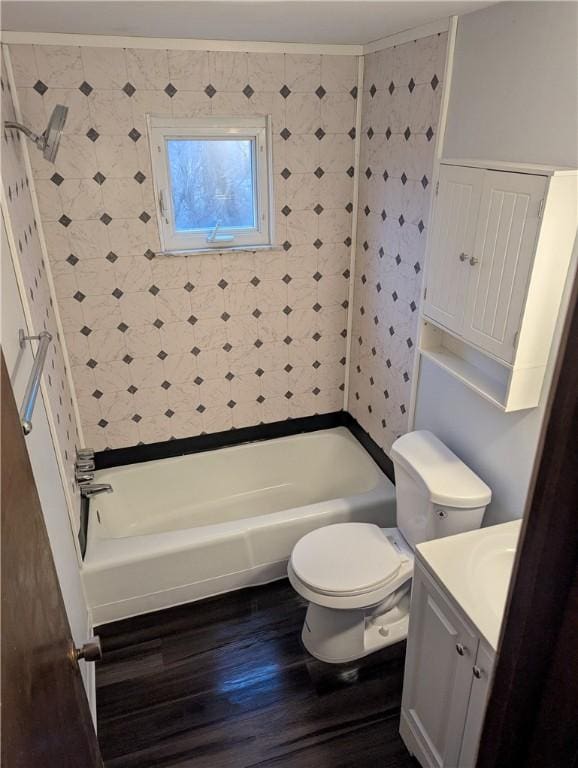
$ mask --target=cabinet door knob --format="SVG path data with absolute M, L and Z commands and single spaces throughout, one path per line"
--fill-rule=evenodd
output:
M 456 644 L 456 649 L 457 653 L 461 656 L 464 656 L 467 650 L 465 646 L 461 643 L 459 642 L 457 643 Z
M 479 261 L 478 258 L 472 256 L 471 258 L 470 256 L 469 262 L 470 266 L 475 266 L 478 262 Z
M 476 665 L 474 665 L 473 668 L 473 674 L 476 679 L 480 679 L 482 676 L 482 672 L 480 668 Z
M 463 262 L 468 258 L 466 253 L 463 252 L 459 254 L 459 259 L 462 263 Z

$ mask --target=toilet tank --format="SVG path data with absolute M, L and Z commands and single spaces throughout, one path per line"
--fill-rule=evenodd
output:
M 421 542 L 480 528 L 487 504 L 491 501 L 491 489 L 463 462 L 432 433 L 424 430 L 407 433 L 395 441 L 390 454 L 394 465 L 396 486 L 397 526 L 412 548 Z

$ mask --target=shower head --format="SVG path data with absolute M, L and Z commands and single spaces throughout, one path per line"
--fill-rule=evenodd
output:
M 37 147 L 43 154 L 44 159 L 54 164 L 68 112 L 68 107 L 58 104 L 54 108 L 45 131 L 40 135 L 36 134 L 28 128 L 20 123 L 9 121 L 5 121 L 4 125 L 8 128 L 14 128 L 24 133 Z

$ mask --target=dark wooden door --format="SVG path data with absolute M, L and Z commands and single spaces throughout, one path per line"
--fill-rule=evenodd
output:
M 78 665 L 74 658 L 72 638 L 53 561 L 45 524 L 3 355 L 1 365 L 1 588 L 1 699 L 1 763 L 4 768 L 95 768 L 103 766 Z

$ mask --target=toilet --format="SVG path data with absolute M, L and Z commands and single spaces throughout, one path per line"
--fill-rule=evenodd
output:
M 358 659 L 407 637 L 411 585 L 414 563 L 413 549 L 418 543 L 479 528 L 491 496 L 491 489 L 430 431 L 414 431 L 397 439 L 391 449 L 396 481 L 397 528 L 385 528 L 363 523 L 340 523 L 319 528 L 305 535 L 294 547 L 288 566 L 288 577 L 294 589 L 309 602 L 302 633 L 303 644 L 312 656 L 329 663 L 342 663 Z

